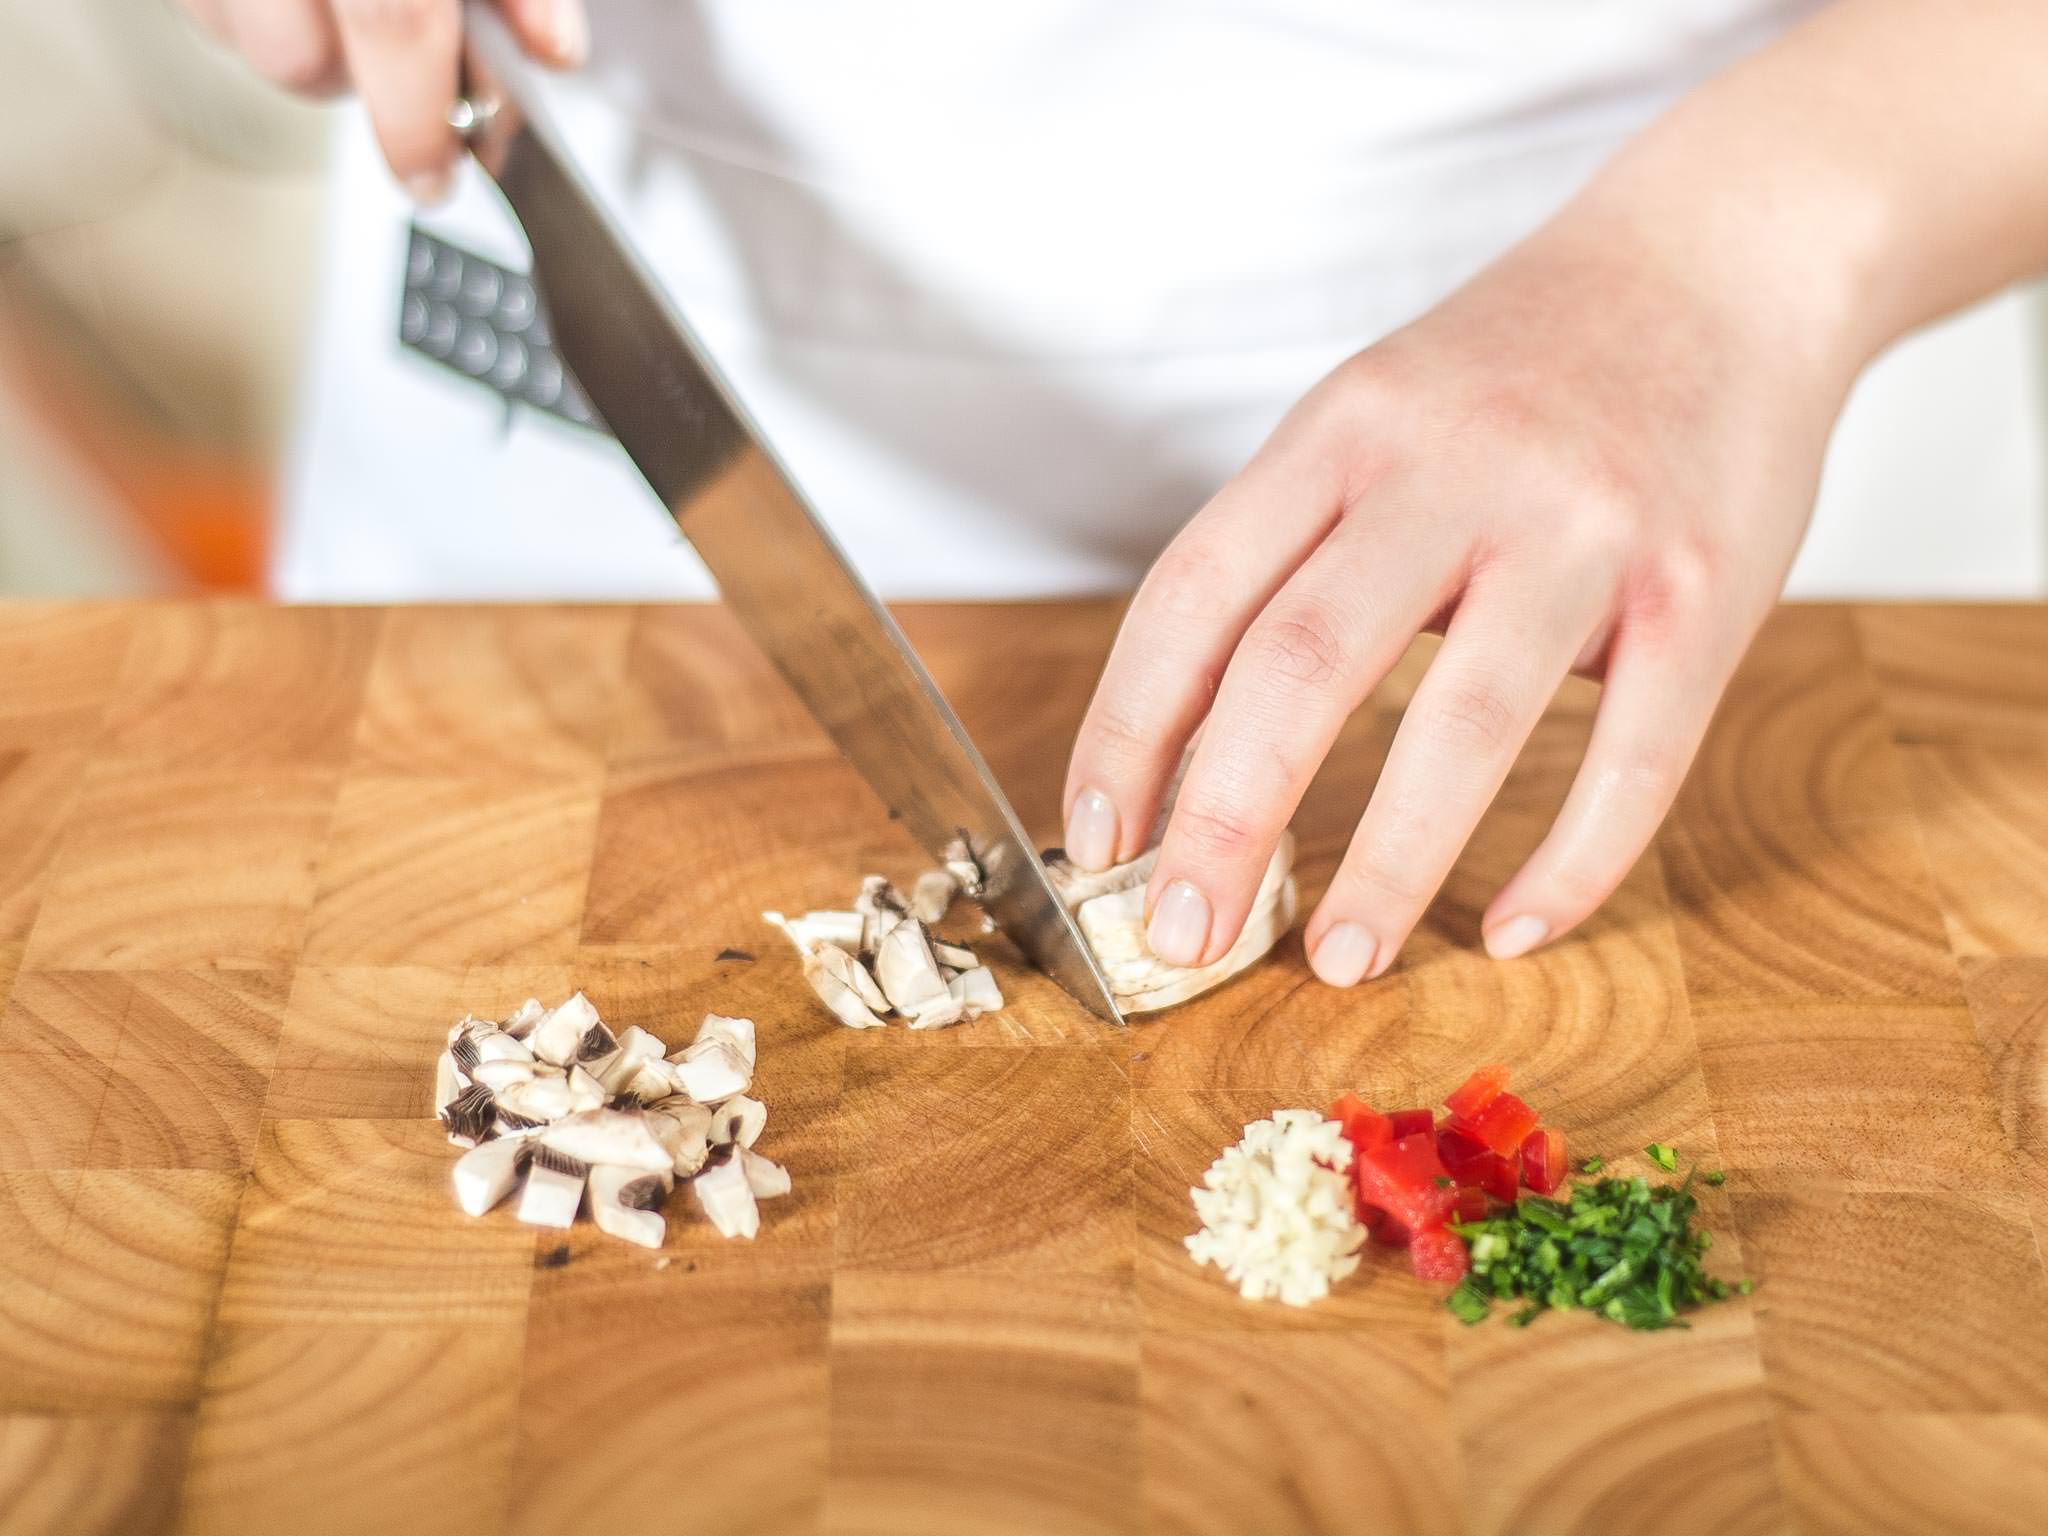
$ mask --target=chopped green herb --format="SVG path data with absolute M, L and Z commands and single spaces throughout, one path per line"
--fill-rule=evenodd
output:
M 1720 1187 L 1725 1183 L 1726 1173 L 1720 1170 L 1709 1170 L 1701 1173 L 1700 1178 L 1705 1184 L 1715 1187 Z
M 1453 1224 L 1450 1229 L 1469 1244 L 1472 1269 L 1445 1303 L 1464 1323 L 1478 1323 L 1488 1314 L 1492 1300 L 1521 1302 L 1509 1321 L 1527 1327 L 1543 1310 L 1583 1308 L 1631 1328 L 1649 1330 L 1687 1327 L 1680 1313 L 1703 1303 L 1750 1292 L 1750 1281 L 1732 1284 L 1706 1274 L 1702 1262 L 1712 1235 L 1691 1225 L 1697 1208 L 1689 1175 L 1685 1182 L 1654 1186 L 1645 1178 L 1606 1178 L 1574 1185 L 1568 1198 L 1552 1199 L 1528 1195 L 1489 1220 Z
M 1581 1166 L 1581 1171 L 1588 1175 L 1598 1174 L 1604 1166 L 1604 1159 L 1598 1155 L 1585 1159 Z
M 1644 1148 L 1645 1154 L 1658 1167 L 1666 1172 L 1675 1172 L 1677 1165 L 1677 1153 L 1675 1149 L 1667 1145 L 1659 1143 L 1651 1143 Z
M 1454 1186 L 1454 1180 L 1447 1176 L 1436 1176 L 1433 1182 L 1436 1188 L 1449 1188 Z

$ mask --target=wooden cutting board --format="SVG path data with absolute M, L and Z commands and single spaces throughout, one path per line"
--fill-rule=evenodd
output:
M 1476 950 L 1476 916 L 1562 800 L 1596 695 L 1567 688 L 1396 971 L 1352 993 L 1315 984 L 1294 938 L 1252 978 L 1125 1032 L 1094 1024 L 995 943 L 1008 1011 L 937 1035 L 841 1030 L 810 999 L 759 909 L 840 903 L 870 868 L 905 877 L 924 862 L 718 610 L 305 610 L 182 604 L 0 608 L 0 1530 L 84 1532 L 1251 1532 L 2039 1531 L 2048 1515 L 2048 731 L 2048 610 L 1787 608 L 1766 627 L 1656 848 L 1583 931 L 1531 959 L 1495 965 Z M 1583 1155 L 1632 1170 L 1653 1138 L 1730 1175 L 1705 1201 L 1720 1261 L 1760 1287 L 1678 1333 L 1639 1336 L 1581 1316 L 1463 1329 L 1386 1253 L 1314 1310 L 1246 1304 L 1184 1257 L 1189 1185 L 1246 1120 L 1355 1088 L 1380 1105 L 1425 1104 L 1494 1058 Z M 458 1215 L 446 1187 L 452 1153 L 429 1118 L 430 1066 L 449 1021 L 583 988 L 611 1020 L 683 1037 L 707 1009 L 759 1020 L 768 1150 L 796 1179 L 754 1243 L 720 1241 L 683 1201 L 664 1254 Z M 1064 753 L 1116 621 L 1110 605 L 911 609 L 904 622 L 1033 824 L 1052 833 Z M 1306 896 L 1328 878 L 1427 653 L 1418 651 L 1355 722 L 1298 818 Z

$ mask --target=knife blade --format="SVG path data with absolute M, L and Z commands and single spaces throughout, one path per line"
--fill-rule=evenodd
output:
M 490 3 L 472 0 L 465 6 L 464 97 L 451 118 L 521 224 L 531 249 L 534 279 L 545 295 L 557 348 L 593 405 L 707 567 L 727 605 L 860 773 L 927 851 L 939 857 L 956 838 L 964 839 L 984 874 L 981 904 L 1031 961 L 1093 1014 L 1121 1023 L 1110 988 L 985 761 L 891 618 L 837 546 L 689 325 L 593 193 L 545 112 L 529 63 Z

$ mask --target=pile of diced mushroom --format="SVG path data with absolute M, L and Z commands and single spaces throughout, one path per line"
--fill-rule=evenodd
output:
M 852 909 L 811 911 L 792 919 L 772 910 L 762 916 L 789 936 L 802 958 L 804 976 L 838 1020 L 853 1028 L 880 1028 L 892 1012 L 914 1029 L 938 1029 L 1000 1009 L 1004 1000 L 992 972 L 966 947 L 937 938 L 931 931 L 963 890 L 971 894 L 979 889 L 979 868 L 965 854 L 919 877 L 907 898 L 882 875 L 866 876 Z
M 568 1229 L 583 1206 L 603 1232 L 651 1248 L 661 1247 L 666 1232 L 662 1208 L 679 1179 L 688 1181 L 708 1219 L 726 1237 L 753 1237 L 760 1228 L 757 1201 L 789 1192 L 786 1170 L 752 1149 L 768 1118 L 765 1104 L 748 1096 L 757 1056 L 753 1021 L 707 1014 L 692 1043 L 671 1053 L 658 1037 L 634 1025 L 614 1035 L 581 992 L 551 1011 L 531 999 L 502 1023 L 466 1017 L 452 1028 L 437 1068 L 435 1107 L 452 1143 L 467 1149 L 452 1173 L 456 1197 L 463 1211 L 479 1217 L 519 1189 L 518 1221 Z

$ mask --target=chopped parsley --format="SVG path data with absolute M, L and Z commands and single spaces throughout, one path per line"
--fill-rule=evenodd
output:
M 1604 1159 L 1599 1156 L 1593 1156 L 1584 1160 L 1581 1166 L 1581 1171 L 1587 1175 L 1594 1175 L 1599 1173 L 1604 1166 Z
M 1652 1163 L 1667 1173 L 1676 1171 L 1678 1158 L 1676 1150 L 1672 1147 L 1661 1143 L 1651 1143 L 1644 1148 L 1645 1153 Z
M 1691 1225 L 1697 1206 L 1689 1177 L 1681 1184 L 1654 1186 L 1645 1178 L 1609 1178 L 1574 1185 L 1567 1200 L 1526 1195 L 1493 1218 L 1449 1227 L 1469 1244 L 1472 1268 L 1445 1301 L 1450 1311 L 1468 1325 L 1485 1319 L 1494 1300 L 1522 1302 L 1509 1321 L 1527 1327 L 1543 1310 L 1582 1308 L 1637 1330 L 1689 1327 L 1679 1314 L 1688 1308 L 1750 1290 L 1747 1279 L 1734 1285 L 1705 1273 L 1702 1261 L 1712 1235 Z
M 1705 1170 L 1700 1173 L 1700 1180 L 1709 1186 L 1718 1187 L 1724 1185 L 1726 1176 L 1722 1170 Z

